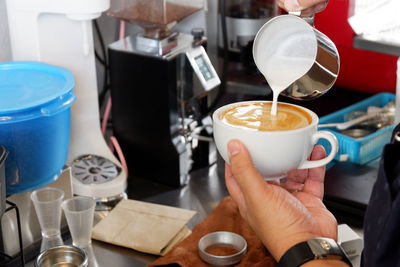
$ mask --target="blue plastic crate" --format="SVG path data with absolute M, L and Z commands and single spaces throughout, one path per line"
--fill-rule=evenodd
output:
M 332 129 L 321 129 L 324 130 L 330 131 L 337 137 L 339 144 L 339 150 L 335 158 L 337 160 L 343 160 L 344 158 L 351 162 L 359 164 L 364 164 L 379 157 L 385 144 L 389 142 L 391 137 L 392 131 L 395 125 L 391 125 L 362 138 L 356 139 L 342 134 Z M 347 114 L 355 110 L 367 111 L 369 106 L 373 106 L 382 107 L 391 101 L 395 99 L 395 95 L 390 93 L 380 93 L 343 109 L 320 118 L 320 124 L 340 122 L 344 122 Z M 325 140 L 320 140 L 318 143 L 324 146 L 327 151 L 330 152 L 330 144 Z

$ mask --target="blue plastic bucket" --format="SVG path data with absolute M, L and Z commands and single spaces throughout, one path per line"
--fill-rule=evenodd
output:
M 0 146 L 4 146 L 10 153 L 6 161 L 6 191 L 7 195 L 29 191 L 53 182 L 60 174 L 67 159 L 70 131 L 70 108 L 75 99 L 73 91 L 74 81 L 72 73 L 62 68 L 41 63 L 31 62 L 9 62 L 0 64 Z

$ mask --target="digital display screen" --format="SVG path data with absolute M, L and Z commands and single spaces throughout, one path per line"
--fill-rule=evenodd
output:
M 205 58 L 201 55 L 200 55 L 196 57 L 195 56 L 195 61 L 199 68 L 199 69 L 203 76 L 206 81 L 210 80 L 210 79 L 214 78 L 214 77 L 208 65 L 204 59 Z

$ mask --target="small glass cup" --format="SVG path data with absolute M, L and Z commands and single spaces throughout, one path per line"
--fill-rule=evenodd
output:
M 73 245 L 82 248 L 88 248 L 91 244 L 91 235 L 93 224 L 94 212 L 96 204 L 94 198 L 82 196 L 78 196 L 64 201 L 63 200 L 62 207 L 67 220 L 69 229 L 72 237 Z
M 42 238 L 41 251 L 48 249 L 55 246 L 63 245 L 60 231 L 61 217 L 61 205 L 64 195 L 64 191 L 58 188 L 52 187 L 45 187 L 32 192 L 31 197 L 39 222 L 41 228 Z

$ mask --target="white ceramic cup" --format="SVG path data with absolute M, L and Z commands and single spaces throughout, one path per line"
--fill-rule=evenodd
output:
M 285 131 L 256 131 L 249 129 L 236 127 L 223 122 L 220 117 L 225 110 L 235 106 L 252 103 L 267 103 L 272 101 L 248 101 L 246 102 L 239 102 L 223 106 L 216 110 L 213 115 L 214 138 L 218 150 L 224 160 L 229 164 L 229 159 L 227 149 L 228 141 L 235 139 L 240 140 L 248 149 L 253 161 L 254 165 L 266 180 L 280 179 L 286 177 L 289 171 L 297 169 L 306 169 L 319 167 L 328 164 L 334 157 L 338 150 L 338 142 L 336 138 L 332 133 L 325 131 L 317 131 L 317 127 L 319 119 L 315 113 L 303 107 L 286 103 L 285 104 L 294 106 L 305 111 L 311 116 L 312 120 L 311 124 L 303 128 Z M 308 160 L 314 146 L 320 138 L 326 139 L 331 145 L 331 151 L 328 156 L 322 159 L 312 161 Z

